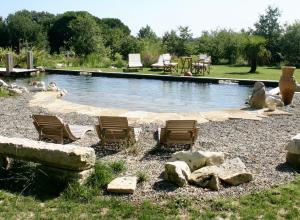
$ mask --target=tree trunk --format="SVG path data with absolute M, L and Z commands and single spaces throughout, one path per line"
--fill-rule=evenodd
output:
M 250 73 L 255 73 L 257 68 L 257 61 L 256 57 L 254 58 L 252 58 L 251 61 L 251 68 L 249 72 Z

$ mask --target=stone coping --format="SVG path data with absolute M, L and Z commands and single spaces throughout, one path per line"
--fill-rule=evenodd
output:
M 115 72 L 101 72 L 97 71 L 77 70 L 54 69 L 47 69 L 44 70 L 50 74 L 78 75 L 82 72 L 90 72 L 92 77 L 100 77 L 123 78 L 146 79 L 173 81 L 185 82 L 206 83 L 219 84 L 223 82 L 231 82 L 237 83 L 240 85 L 254 85 L 258 81 L 262 82 L 268 87 L 278 87 L 278 81 L 274 80 L 263 80 L 245 79 L 225 78 L 203 77 L 195 77 L 181 76 L 165 75 L 153 74 L 137 73 Z
M 267 109 L 255 110 L 244 108 L 246 109 L 233 109 L 221 111 L 207 112 L 181 113 L 160 113 L 141 111 L 130 111 L 125 109 L 105 108 L 101 108 L 92 106 L 73 103 L 62 99 L 57 98 L 58 92 L 40 92 L 35 94 L 29 103 L 30 107 L 42 107 L 47 109 L 51 112 L 56 113 L 69 113 L 74 112 L 91 116 L 119 116 L 128 117 L 130 123 L 153 123 L 164 124 L 166 120 L 190 120 L 188 119 L 196 120 L 200 123 L 205 123 L 211 121 L 223 121 L 231 119 L 237 119 L 254 120 L 258 121 L 265 117 L 273 115 L 289 115 L 291 114 L 278 109 L 272 112 L 268 111 Z

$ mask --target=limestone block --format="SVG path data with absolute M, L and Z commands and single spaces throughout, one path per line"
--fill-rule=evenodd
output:
M 221 171 L 218 175 L 219 178 L 225 182 L 231 185 L 237 185 L 251 181 L 253 178 L 252 174 L 247 171 L 246 168 L 245 164 L 238 158 L 234 158 L 225 162 L 225 163 L 220 166 L 221 170 Z
M 107 187 L 107 191 L 117 193 L 125 193 L 132 194 L 135 192 L 137 183 L 137 177 L 118 177 L 109 183 Z
M 218 177 L 213 173 L 203 173 L 199 172 L 197 173 L 192 173 L 189 180 L 189 183 L 194 184 L 201 187 L 206 188 L 208 188 L 214 190 L 219 190 L 220 188 L 220 181 Z
M 55 180 L 59 182 L 66 183 L 76 181 L 81 185 L 86 183 L 88 179 L 94 172 L 94 168 L 88 169 L 89 170 L 77 171 L 65 170 L 63 169 L 55 168 L 42 165 L 38 168 L 43 171 L 42 172 L 42 173 Z
M 266 97 L 265 85 L 261 82 L 256 82 L 254 86 L 252 94 L 249 101 L 251 108 L 258 109 L 262 109 L 266 105 L 265 101 Z
M 5 157 L 6 156 L 22 160 L 35 162 L 52 167 L 69 170 L 78 171 L 86 170 L 91 168 L 94 166 L 96 157 L 94 149 L 86 147 L 81 147 L 74 145 L 62 145 L 58 144 L 48 143 L 21 138 L 11 138 L 0 136 L 0 155 Z
M 286 159 L 287 163 L 288 163 L 294 167 L 296 168 L 300 168 L 300 154 L 296 154 L 290 153 L 288 151 Z
M 165 165 L 165 179 L 176 184 L 181 187 L 182 187 L 188 184 L 187 180 L 188 180 L 191 173 L 190 169 L 186 162 L 182 161 L 177 161 L 173 162 L 167 162 Z
M 6 88 L 10 86 L 4 81 L 0 79 L 0 87 L 3 87 Z
M 293 154 L 297 154 L 300 155 L 300 134 L 297 134 L 297 135 L 293 137 L 286 147 L 286 149 L 289 153 Z
M 205 166 L 218 165 L 223 163 L 225 158 L 225 154 L 221 152 L 215 152 L 195 151 L 196 152 L 188 151 L 181 151 L 173 154 L 170 160 L 169 159 L 170 162 L 175 161 L 183 161 L 187 163 L 192 171 L 193 171 Z
M 247 171 L 246 167 L 242 161 L 238 158 L 233 158 L 235 159 L 228 160 L 226 161 L 222 164 L 218 166 L 210 166 L 204 167 L 195 171 L 191 174 L 190 181 L 193 181 L 202 176 L 210 174 L 214 174 L 220 178 L 223 181 L 231 185 L 238 185 L 253 180 L 253 178 L 252 174 Z

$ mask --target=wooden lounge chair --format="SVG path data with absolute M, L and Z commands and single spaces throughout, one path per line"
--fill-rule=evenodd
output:
M 154 69 L 161 69 L 165 72 L 173 72 L 177 71 L 177 68 L 178 64 L 173 62 L 171 62 L 171 56 L 168 52 L 167 54 L 163 54 L 159 56 L 158 62 L 151 65 L 151 68 Z
M 60 118 L 56 116 L 40 115 L 32 115 L 33 121 L 33 123 L 39 134 L 39 140 L 47 139 L 51 139 L 57 143 L 62 144 L 64 143 L 64 140 L 71 141 L 75 141 L 81 138 L 87 131 L 91 130 L 91 127 L 87 126 L 71 125 L 65 124 Z
M 143 69 L 143 66 L 141 62 L 141 58 L 140 54 L 129 54 L 128 59 L 128 64 L 127 68 L 130 69 Z
M 98 117 L 99 125 L 95 126 L 98 136 L 102 144 L 111 143 L 122 143 L 126 142 L 127 144 L 134 143 L 138 140 L 138 137 L 142 129 L 138 128 L 134 128 L 129 126 L 128 124 L 128 120 L 126 117 L 110 116 L 102 116 Z
M 164 67 L 164 72 L 169 72 L 174 73 L 172 72 L 177 72 L 178 63 L 176 63 L 171 61 L 171 55 L 169 54 L 164 54 L 164 58 L 163 56 L 164 60 L 163 59 Z
M 160 144 L 167 144 L 165 145 L 174 144 L 188 144 L 193 145 L 195 142 L 197 138 L 198 134 L 198 130 L 196 127 L 197 121 L 195 120 L 170 120 L 166 121 L 166 127 L 158 130 L 158 135 Z

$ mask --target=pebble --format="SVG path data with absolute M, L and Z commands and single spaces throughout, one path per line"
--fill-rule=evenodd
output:
M 115 161 L 124 160 L 127 168 L 125 175 L 135 175 L 140 171 L 146 173 L 149 178 L 146 182 L 138 185 L 138 188 L 134 195 L 126 195 L 117 197 L 138 203 L 147 200 L 158 202 L 162 201 L 167 198 L 172 198 L 182 196 L 193 198 L 198 201 L 228 196 L 233 197 L 238 197 L 243 194 L 268 188 L 281 184 L 287 183 L 291 181 L 295 178 L 295 171 L 285 163 L 286 154 L 284 147 L 300 130 L 300 96 L 298 93 L 294 98 L 293 107 L 283 107 L 283 110 L 290 112 L 291 116 L 284 115 L 280 116 L 274 116 L 265 118 L 261 121 L 241 120 L 230 120 L 222 122 L 211 122 L 200 124 L 199 137 L 194 147 L 195 150 L 212 151 L 216 151 L 225 152 L 228 158 L 232 158 L 239 157 L 245 164 L 248 170 L 254 174 L 254 181 L 240 186 L 232 187 L 222 187 L 219 192 L 209 191 L 193 186 L 188 186 L 183 188 L 179 188 L 163 180 L 164 164 L 178 148 L 172 149 L 172 147 L 162 150 L 156 151 L 156 141 L 153 135 L 159 125 L 155 124 L 135 124 L 134 126 L 142 127 L 143 131 L 142 135 L 136 146 L 135 151 L 128 149 L 116 149 L 115 151 L 109 150 L 99 144 L 99 140 L 95 132 L 90 132 L 85 135 L 83 139 L 74 142 L 74 144 L 94 148 L 100 161 Z M 38 135 L 32 123 L 31 114 L 51 114 L 48 110 L 37 107 L 30 108 L 28 104 L 33 94 L 29 93 L 23 95 L 11 98 L 0 98 L 0 134 L 9 137 L 20 137 L 38 140 Z M 98 122 L 95 117 L 74 113 L 67 114 L 58 114 L 64 121 L 70 124 L 90 125 L 94 125 Z

